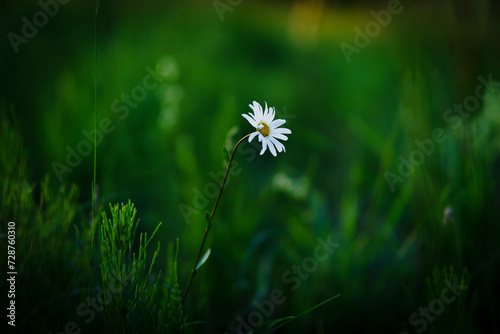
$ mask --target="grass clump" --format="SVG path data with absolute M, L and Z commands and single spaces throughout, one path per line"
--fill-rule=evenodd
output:
M 121 333 L 148 333 L 155 332 L 159 327 L 160 320 L 155 311 L 159 282 L 161 275 L 161 270 L 154 280 L 152 276 L 152 271 L 160 249 L 159 243 L 149 266 L 147 264 L 147 248 L 162 223 L 158 224 L 152 235 L 148 238 L 147 233 L 140 233 L 138 254 L 134 250 L 134 241 L 139 221 L 135 219 L 137 211 L 129 200 L 127 204 L 110 206 L 111 216 L 110 220 L 105 212 L 102 213 L 101 238 L 101 261 L 100 265 L 103 289 L 108 292 L 104 294 L 103 302 L 105 311 L 106 325 L 109 331 Z M 147 287 L 151 278 L 153 282 L 152 287 Z

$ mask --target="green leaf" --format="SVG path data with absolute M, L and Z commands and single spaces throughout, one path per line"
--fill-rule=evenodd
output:
M 228 151 L 225 146 L 222 146 L 222 153 L 224 158 L 227 164 L 228 163 L 229 163 L 230 158 L 229 155 Z
M 197 270 L 206 262 L 210 255 L 211 251 L 211 249 L 208 249 L 198 263 L 195 270 Z
M 314 310 L 319 307 L 340 296 L 342 294 L 338 294 L 326 300 L 295 316 L 289 316 L 274 320 L 269 321 L 256 328 L 255 331 L 267 331 L 267 333 L 271 333 L 283 326 L 296 319 Z
M 296 318 L 293 316 L 289 316 L 278 319 L 275 319 L 267 322 L 255 329 L 258 331 L 263 331 L 272 329 L 275 330 L 281 327 L 294 320 Z

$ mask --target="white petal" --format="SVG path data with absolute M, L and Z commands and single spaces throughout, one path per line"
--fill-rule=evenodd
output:
M 271 130 L 270 136 L 274 137 L 274 138 L 282 140 L 287 141 L 288 137 L 282 134 L 273 132 Z
M 276 150 L 272 142 L 269 141 L 268 144 L 269 149 L 273 155 L 274 156 L 275 156 L 276 158 L 277 154 Z
M 269 128 L 272 129 L 277 128 L 285 123 L 286 123 L 286 121 L 281 119 L 278 119 L 273 121 L 269 124 Z
M 267 119 L 269 111 L 268 113 L 268 110 L 267 103 L 265 100 L 265 109 L 263 115 L 263 119 Z
M 257 131 L 252 133 L 251 133 L 249 138 L 249 142 L 251 142 L 255 136 L 256 136 L 260 133 Z
M 248 114 L 252 119 L 256 120 L 255 115 L 251 113 L 248 113 Z
M 252 125 L 252 126 L 256 128 L 258 124 L 255 120 L 248 115 L 244 114 L 241 115 Z
M 260 155 L 264 155 L 263 154 L 266 150 L 267 146 L 267 142 L 268 141 L 264 140 L 263 139 L 262 144 L 263 147 L 260 153 Z
M 265 124 L 270 124 L 273 120 L 274 116 L 270 111 L 270 109 L 267 109 L 267 102 L 266 105 L 266 111 L 263 116 L 263 122 L 267 123 Z
M 270 107 L 269 111 L 270 110 L 269 114 L 270 114 L 271 121 L 274 119 L 275 115 L 275 109 L 274 107 Z
M 255 114 L 255 120 L 263 119 L 262 118 L 263 114 L 262 112 L 262 108 L 260 104 L 258 102 L 254 101 L 253 102 L 253 107 L 252 105 L 248 105 L 251 107 Z
M 277 140 L 271 136 L 268 136 L 269 140 L 275 145 L 277 150 L 279 151 L 277 152 L 281 152 L 284 148 L 284 145 Z
M 290 134 L 292 133 L 290 129 L 284 128 L 277 128 L 272 130 L 275 133 L 286 134 Z

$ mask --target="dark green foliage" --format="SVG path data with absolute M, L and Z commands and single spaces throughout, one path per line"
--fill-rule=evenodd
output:
M 297 315 L 293 316 L 289 316 L 267 322 L 255 329 L 256 333 L 264 333 L 269 334 L 274 332 L 280 328 L 307 314 L 311 313 L 313 311 L 317 308 L 323 305 L 340 296 L 340 294 L 332 297 L 316 305 L 309 309 L 304 311 Z
M 237 333 L 238 318 L 245 320 L 278 288 L 286 299 L 263 318 L 263 324 L 278 324 L 340 292 L 340 297 L 278 329 L 282 333 L 418 333 L 408 318 L 440 296 L 445 278 L 463 280 L 467 290 L 430 323 L 423 333 L 494 333 L 500 330 L 500 245 L 500 94 L 497 83 L 478 91 L 486 96 L 470 114 L 448 113 L 457 104 L 474 101 L 479 75 L 500 82 L 500 32 L 498 7 L 494 1 L 447 0 L 443 2 L 400 1 L 404 9 L 347 63 L 338 44 L 353 41 L 356 27 L 362 28 L 389 3 L 364 2 L 362 7 L 349 7 L 348 1 L 242 2 L 220 20 L 210 1 L 201 6 L 196 2 L 100 2 L 94 36 L 94 2 L 69 2 L 16 54 L 8 46 L 3 50 L 1 94 L 8 102 L 10 123 L 3 121 L 0 130 L 0 233 L 5 234 L 5 221 L 17 222 L 19 332 L 61 332 L 71 320 L 85 333 L 132 331 L 141 320 L 151 332 L 169 332 Z M 259 141 L 244 142 L 236 155 L 205 249 L 211 249 L 210 257 L 196 274 L 184 307 L 181 303 L 206 224 L 224 174 L 228 153 L 221 152 L 221 145 L 232 149 L 239 138 L 254 130 L 241 115 L 253 100 L 273 106 L 292 131 L 283 154 L 259 156 Z M 95 122 L 99 130 L 104 119 L 112 123 L 97 138 L 97 147 L 59 183 L 50 165 L 54 160 L 66 165 L 67 145 L 75 151 L 80 143 L 93 143 Z M 114 221 L 106 203 L 127 203 L 129 197 L 138 209 L 134 225 L 102 231 L 101 211 L 105 209 L 111 226 Z M 30 19 L 40 8 L 35 1 L 8 6 L 1 12 L 6 29 L 20 34 L 23 15 Z M 330 238 L 340 246 L 307 272 L 320 239 Z M 416 160 L 413 171 L 390 187 L 384 173 L 399 174 L 400 157 L 409 160 Z M 419 146 L 441 128 L 445 139 L 419 158 Z M 110 302 L 89 316 L 87 297 Z M 100 293 L 121 284 L 117 278 L 131 278 L 116 297 Z M 147 76 L 162 63 L 163 82 Z M 91 209 L 93 184 L 99 187 L 99 199 Z M 149 85 L 158 86 L 141 95 L 144 79 Z M 153 238 L 145 248 L 159 221 L 165 222 Z M 0 267 L 4 269 L 5 257 L 1 253 Z
M 136 210 L 130 201 L 125 205 L 110 205 L 111 219 L 108 219 L 106 212 L 102 212 L 101 241 L 101 272 L 103 289 L 110 292 L 104 299 L 106 322 L 109 332 L 120 333 L 154 333 L 160 326 L 161 320 L 158 312 L 155 308 L 157 300 L 157 295 L 161 271 L 157 275 L 152 286 L 148 287 L 154 265 L 160 249 L 160 242 L 148 268 L 146 261 L 147 247 L 161 225 L 160 222 L 148 240 L 147 233 L 140 233 L 138 255 L 133 247 L 139 222 L 136 218 Z
M 178 260 L 179 240 L 177 239 L 175 246 L 175 251 L 173 244 L 169 244 L 168 255 L 168 260 L 167 267 L 172 269 L 169 272 L 167 279 L 168 285 L 166 285 L 167 290 L 166 295 L 166 305 L 164 313 L 166 313 L 166 321 L 165 325 L 167 333 L 178 334 L 186 332 L 186 317 L 183 313 L 182 295 L 178 281 L 178 276 L 177 269 L 178 265 L 177 260 Z
M 83 299 L 86 294 L 84 287 L 89 277 L 90 260 L 87 254 L 90 238 L 89 220 L 82 218 L 77 205 L 78 195 L 78 187 L 62 184 L 54 189 L 50 184 L 50 177 L 46 175 L 40 184 L 32 183 L 26 174 L 26 161 L 21 140 L 2 113 L 0 117 L 0 158 L 0 188 L 2 192 L 2 199 L 0 203 L 0 233 L 5 234 L 8 221 L 15 222 L 15 263 L 17 274 L 16 281 L 17 329 L 28 332 L 33 324 L 39 324 L 38 329 L 45 332 L 64 328 L 71 315 L 67 310 L 76 310 L 79 297 Z M 1 268 L 6 268 L 6 257 L 2 256 L 0 262 Z M 68 314 L 64 319 L 59 314 Z M 6 244 L 2 241 L 2 246 Z
M 477 332 L 474 325 L 475 319 L 475 309 L 477 301 L 477 294 L 471 290 L 471 277 L 466 269 L 460 275 L 454 271 L 453 266 L 440 269 L 436 267 L 433 271 L 431 276 L 427 278 L 426 300 L 430 303 L 433 301 L 440 300 L 444 306 L 444 310 L 436 318 L 430 326 L 430 333 L 437 334 L 447 332 L 462 334 L 472 334 Z M 440 302 L 433 302 L 437 305 L 429 305 L 436 307 Z M 452 286 L 456 289 L 454 294 L 451 288 Z
M 16 249 L 17 291 L 16 295 L 17 315 L 16 327 L 22 332 L 56 332 L 64 331 L 68 325 L 87 331 L 97 329 L 99 333 L 104 328 L 110 333 L 165 333 L 165 327 L 172 333 L 184 333 L 186 317 L 182 313 L 179 285 L 177 281 L 177 264 L 178 242 L 175 255 L 171 251 L 167 281 L 173 292 L 166 294 L 160 293 L 161 271 L 153 270 L 160 250 L 159 241 L 151 259 L 146 258 L 148 247 L 162 223 L 157 225 L 151 236 L 146 232 L 136 235 L 139 224 L 134 206 L 130 201 L 126 204 L 110 206 L 110 219 L 104 211 L 101 220 L 95 219 L 93 228 L 90 215 L 82 215 L 81 208 L 77 203 L 79 190 L 75 185 L 69 186 L 62 184 L 53 192 L 48 174 L 39 185 L 31 184 L 26 178 L 24 153 L 21 140 L 2 115 L 1 121 L 0 142 L 1 173 L 0 186 L 2 197 L 0 204 L 0 218 L 2 222 L 12 221 L 16 223 Z M 93 252 L 93 266 L 100 267 L 102 281 L 90 276 L 94 273 L 91 264 L 91 247 L 96 225 L 100 227 L 100 238 L 96 241 L 101 252 Z M 0 261 L 2 268 L 6 268 L 6 257 L 1 256 Z M 6 224 L 1 224 L 0 233 L 5 233 Z M 95 300 L 93 306 L 89 300 Z

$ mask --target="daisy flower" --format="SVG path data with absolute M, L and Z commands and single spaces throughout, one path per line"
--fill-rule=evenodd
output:
M 250 134 L 249 139 L 250 143 L 254 137 L 258 136 L 260 142 L 262 142 L 262 149 L 259 155 L 262 155 L 268 147 L 270 151 L 274 156 L 277 156 L 277 152 L 285 151 L 285 147 L 278 139 L 285 141 L 289 138 L 284 134 L 291 134 L 291 130 L 286 128 L 279 128 L 287 121 L 280 119 L 273 120 L 275 116 L 275 109 L 272 107 L 268 108 L 266 103 L 264 112 L 261 106 L 258 102 L 254 101 L 253 105 L 249 105 L 254 113 L 242 114 L 242 115 L 252 126 L 256 128 L 256 131 Z

